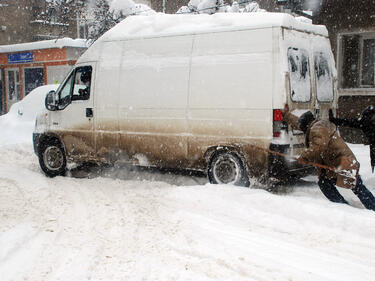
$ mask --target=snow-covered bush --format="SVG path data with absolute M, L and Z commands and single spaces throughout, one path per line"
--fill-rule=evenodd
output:
M 123 16 L 124 17 L 131 15 L 149 15 L 156 14 L 156 12 L 148 6 L 144 4 L 138 4 L 131 0 L 112 0 L 112 1 L 109 6 L 110 13 L 111 12 L 113 12 L 115 16 L 119 17 Z
M 182 6 L 177 12 L 177 14 L 197 13 L 203 13 L 210 14 L 227 12 L 228 13 L 242 13 L 261 12 L 265 12 L 265 10 L 261 9 L 258 3 L 254 1 L 248 0 L 238 1 L 240 2 L 234 1 L 231 5 L 225 4 L 223 0 L 191 0 L 186 6 Z
M 151 15 L 157 13 L 145 4 L 138 4 L 131 0 L 94 0 L 93 4 L 87 13 L 91 14 L 93 19 L 90 23 L 89 32 L 90 38 L 95 40 L 122 20 L 131 15 Z

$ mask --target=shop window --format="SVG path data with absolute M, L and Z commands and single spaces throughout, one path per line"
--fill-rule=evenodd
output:
M 342 88 L 375 88 L 375 34 L 363 33 L 357 34 L 343 35 L 341 39 L 341 53 L 342 71 L 340 77 L 340 84 Z
M 25 68 L 24 71 L 24 79 L 25 95 L 29 94 L 32 90 L 40 86 L 44 85 L 44 73 L 43 68 Z
M 8 100 L 11 101 L 16 101 L 20 100 L 20 88 L 19 71 L 17 70 L 12 70 L 14 69 L 10 70 L 7 70 L 8 86 Z

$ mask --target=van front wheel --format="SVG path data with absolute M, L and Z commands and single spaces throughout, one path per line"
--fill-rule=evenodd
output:
M 244 162 L 235 152 L 222 150 L 214 153 L 209 162 L 208 165 L 207 173 L 210 183 L 215 184 L 229 184 L 248 187 L 250 184 L 249 178 L 247 172 L 246 166 Z
M 60 143 L 57 139 L 52 139 L 42 143 L 39 150 L 39 161 L 41 168 L 46 175 L 50 177 L 60 176 L 58 175 L 64 176 L 66 171 L 66 158 L 65 153 Z

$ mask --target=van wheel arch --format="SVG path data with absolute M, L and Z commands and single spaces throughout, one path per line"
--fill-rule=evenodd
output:
M 208 178 L 210 183 L 215 184 L 225 184 L 227 183 L 235 185 L 249 187 L 250 183 L 248 169 L 246 161 L 240 148 L 232 146 L 215 146 L 208 149 L 205 155 L 207 170 L 206 170 Z M 219 172 L 225 168 L 225 173 Z
M 66 154 L 65 149 L 63 144 L 58 137 L 51 135 L 44 135 L 39 139 L 38 152 L 39 164 L 44 173 L 49 177 L 64 176 L 66 172 L 67 162 Z

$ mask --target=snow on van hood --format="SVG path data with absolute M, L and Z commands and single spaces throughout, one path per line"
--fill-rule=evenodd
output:
M 55 84 L 51 85 L 47 85 L 39 87 L 33 90 L 22 100 L 12 105 L 8 113 L 0 117 L 0 126 L 1 130 L 0 139 L 0 146 L 2 146 L 17 143 L 27 143 L 31 144 L 32 140 L 32 134 L 34 127 L 35 119 L 38 114 L 46 110 L 45 107 L 45 97 L 48 92 L 52 90 L 56 90 L 59 85 Z
M 172 35 L 181 35 L 185 34 L 232 30 L 237 30 L 253 28 L 264 28 L 276 26 L 280 26 L 298 30 L 311 32 L 325 36 L 329 36 L 325 26 L 318 25 L 314 25 L 300 21 L 288 14 L 278 13 L 265 13 L 248 13 L 244 14 L 234 13 L 219 13 L 212 15 L 203 14 L 197 15 L 173 15 L 159 14 L 151 16 L 132 16 L 125 19 L 102 36 L 100 40 L 108 41 L 115 40 L 120 40 L 135 37 L 150 37 Z

